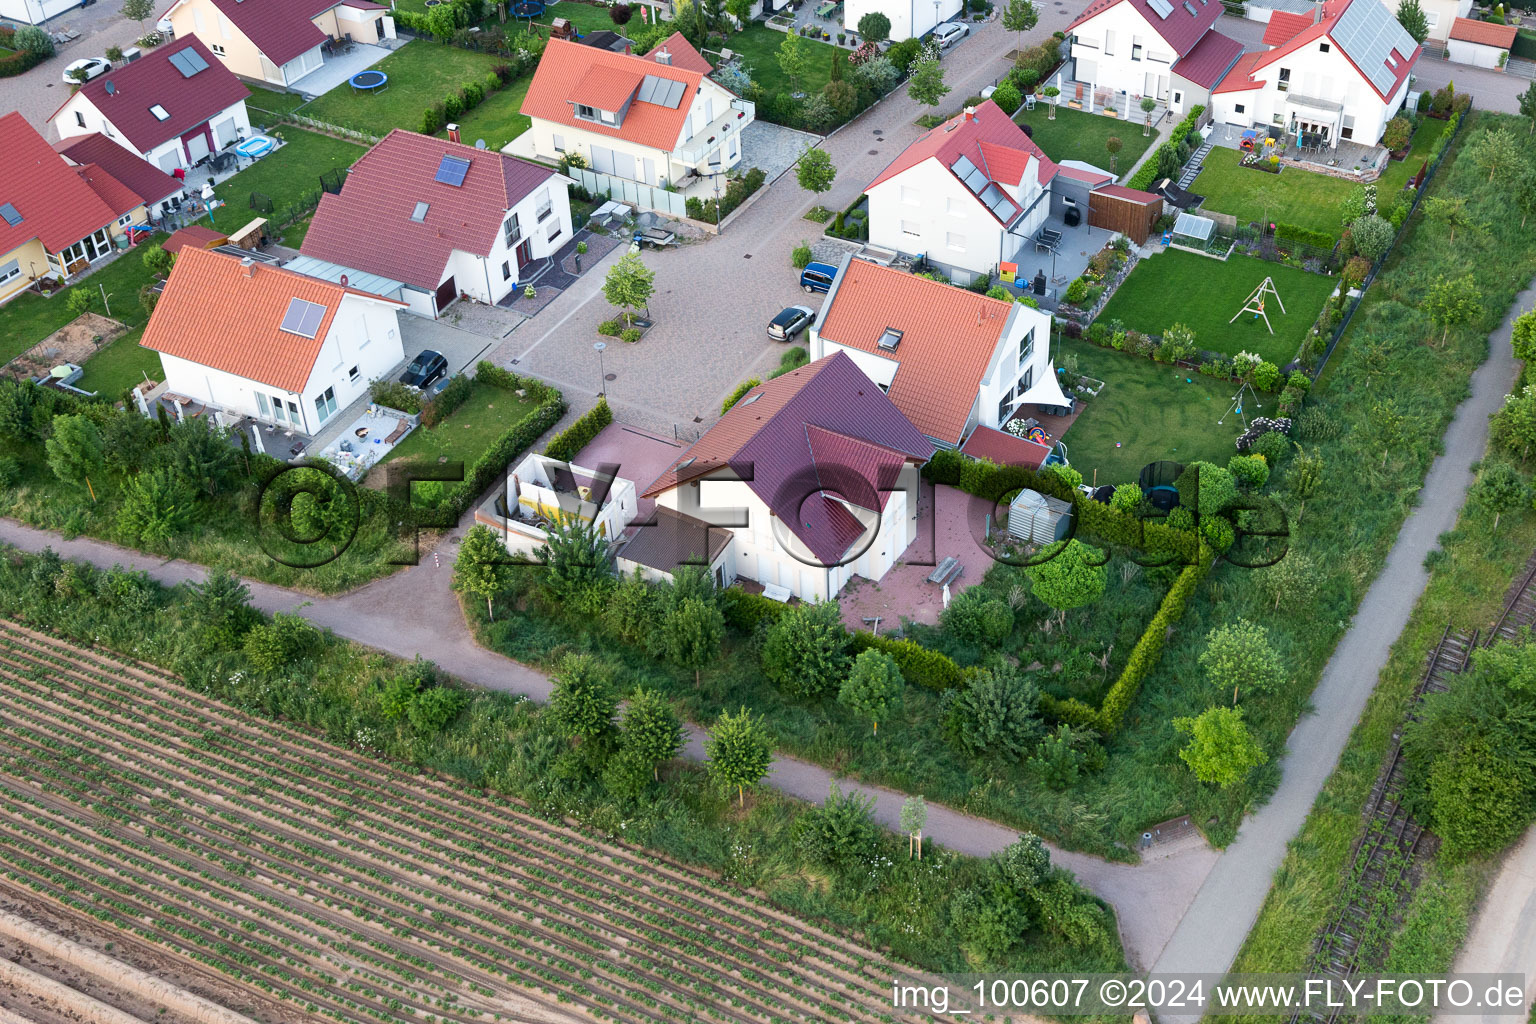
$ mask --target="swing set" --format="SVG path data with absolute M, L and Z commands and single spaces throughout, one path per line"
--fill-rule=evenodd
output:
M 1254 321 L 1262 318 L 1270 334 L 1275 334 L 1265 309 L 1266 295 L 1272 295 L 1282 314 L 1286 313 L 1285 307 L 1271 279 L 1268 275 L 1248 296 L 1242 308 L 1229 320 L 1229 325 L 1246 313 L 1252 313 Z

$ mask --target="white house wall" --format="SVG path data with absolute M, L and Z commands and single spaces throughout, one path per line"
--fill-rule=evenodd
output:
M 1353 122 L 1350 140 L 1367 146 L 1376 144 L 1392 114 L 1401 106 L 1409 85 L 1407 78 L 1388 101 L 1384 101 L 1333 42 L 1325 38 L 1310 43 L 1267 66 L 1257 69 L 1254 75 L 1266 85 L 1246 92 L 1217 93 L 1214 97 L 1214 117 L 1221 122 L 1246 126 L 1252 123 L 1286 129 L 1293 109 L 1301 120 L 1330 123 L 1336 120 L 1341 130 L 1329 133 L 1332 142 L 1343 138 L 1342 129 Z M 1342 104 L 1342 112 L 1315 111 L 1287 101 L 1294 95 L 1329 100 Z M 1278 87 L 1281 68 L 1290 69 L 1289 89 L 1283 93 Z M 1319 50 L 1320 43 L 1328 43 L 1331 51 L 1324 53 Z
M 959 180 L 936 160 L 928 159 L 869 190 L 869 243 L 910 254 L 924 254 L 933 262 L 979 275 L 994 270 L 1003 252 L 1004 227 L 984 209 Z
M 1495 69 L 1499 67 L 1499 56 L 1508 52 L 1502 48 L 1459 40 L 1449 40 L 1447 44 L 1447 54 L 1450 61 L 1482 68 Z
M 509 213 L 517 213 L 522 234 L 517 244 L 509 248 L 505 243 L 505 231 L 499 229 L 489 257 L 483 257 L 460 250 L 453 250 L 439 284 L 453 276 L 457 290 L 483 302 L 496 303 L 520 285 L 515 249 L 524 240 L 530 240 L 530 262 L 550 257 L 569 241 L 573 236 L 567 179 L 552 175 L 546 183 L 518 202 Z M 537 220 L 537 211 L 547 197 L 551 213 L 542 221 Z M 503 276 L 502 263 L 507 265 L 511 278 Z
M 1076 79 L 1103 88 L 1128 93 L 1132 96 L 1155 95 L 1160 99 L 1167 99 L 1172 76 L 1171 68 L 1178 55 L 1130 3 L 1119 3 L 1081 25 L 1073 33 L 1071 55 L 1076 62 Z M 1142 46 L 1139 60 L 1134 59 L 1136 45 Z
M 960 13 L 962 6 L 960 0 L 943 0 L 938 9 L 938 18 L 936 22 L 934 6 L 929 0 L 846 0 L 843 21 L 845 30 L 856 33 L 859 21 L 865 14 L 876 12 L 885 14 L 891 21 L 890 39 L 895 42 L 924 35 L 931 31 L 939 21 L 947 20 Z
M 79 6 L 79 0 L 0 0 L 0 18 L 30 24 L 38 24 Z
M 180 136 L 168 139 L 145 151 L 138 150 L 83 94 L 77 94 L 59 111 L 53 122 L 62 140 L 99 132 L 168 174 L 175 168 L 189 166 L 188 154 Z M 244 102 L 240 101 L 221 111 L 204 123 L 217 125 L 233 119 L 237 135 L 250 135 L 251 125 Z M 76 116 L 77 112 L 84 120 L 84 126 Z M 189 134 L 193 129 L 189 129 L 181 135 Z

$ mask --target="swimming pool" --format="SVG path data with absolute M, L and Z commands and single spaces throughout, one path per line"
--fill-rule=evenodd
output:
M 275 145 L 274 140 L 264 135 L 257 135 L 243 141 L 235 147 L 237 152 L 242 156 L 253 159 L 264 155 L 273 149 Z

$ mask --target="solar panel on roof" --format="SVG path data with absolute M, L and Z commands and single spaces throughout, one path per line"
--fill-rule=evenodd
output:
M 455 187 L 461 187 L 470 166 L 470 160 L 450 155 L 444 155 L 441 160 L 435 176 L 435 181 Z
M 1172 13 L 1172 4 L 1167 0 L 1147 0 L 1149 7 L 1161 18 L 1166 18 Z
M 980 196 L 981 200 L 996 216 L 1005 221 L 1011 218 L 1016 206 L 1010 197 L 1000 188 L 995 184 L 989 184 Z
M 282 331 L 309 338 L 315 337 L 326 312 L 327 307 L 295 297 L 291 299 L 280 328 Z
M 0 217 L 4 218 L 8 225 L 13 227 L 21 223 L 23 219 L 12 203 L 7 202 L 0 206 Z
M 988 180 L 985 174 L 981 171 L 965 156 L 959 156 L 951 167 L 952 171 L 956 174 L 973 193 L 978 194 L 986 187 Z
M 171 55 L 169 61 L 181 73 L 184 78 L 190 78 L 208 67 L 207 63 L 195 50 L 188 48 Z
M 636 96 L 639 101 L 649 103 L 656 103 L 656 96 L 661 80 L 658 76 L 646 75 L 643 79 Z
M 673 80 L 668 80 L 668 88 L 663 104 L 669 108 L 677 109 L 686 90 L 684 82 Z
M 1334 40 L 1366 75 L 1381 94 L 1387 94 L 1396 80 L 1395 69 L 1387 65 L 1394 48 L 1406 53 L 1412 53 L 1414 43 L 1392 14 L 1382 4 L 1352 3 L 1345 10 L 1330 33 Z M 1381 8 L 1382 18 L 1374 17 L 1373 6 Z

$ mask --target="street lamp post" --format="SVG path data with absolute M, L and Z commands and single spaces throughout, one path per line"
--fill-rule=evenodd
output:
M 593 347 L 599 356 L 600 368 L 600 386 L 599 397 L 605 397 L 606 391 L 606 376 L 604 368 L 603 354 L 607 346 L 606 342 L 600 340 L 594 343 Z

